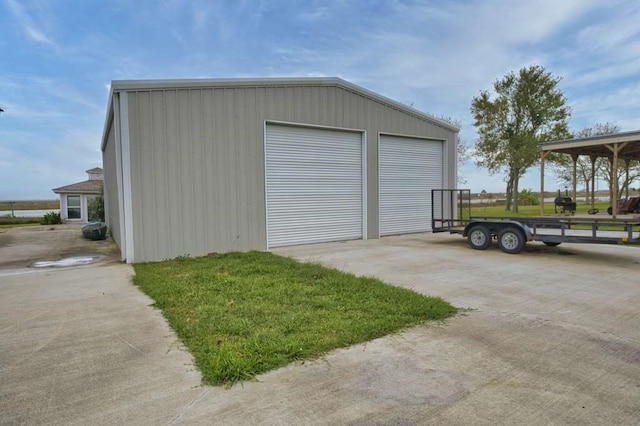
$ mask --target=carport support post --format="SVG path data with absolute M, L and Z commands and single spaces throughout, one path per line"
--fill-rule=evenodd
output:
M 540 216 L 544 216 L 544 173 L 545 159 L 547 156 L 551 151 L 541 151 L 541 161 L 540 184 Z
M 594 209 L 595 207 L 595 165 L 598 157 L 593 155 L 590 156 L 591 162 L 591 208 Z
M 628 199 L 629 197 L 629 181 L 630 165 L 630 161 L 629 159 L 625 159 L 625 182 L 627 182 L 627 184 L 625 188 L 625 198 Z
M 572 192 L 573 200 L 576 204 L 577 206 L 577 165 L 578 155 L 576 154 L 571 154 L 571 157 L 573 162 L 572 167 L 573 165 L 572 174 Z
M 625 143 L 615 143 L 611 145 L 605 145 L 609 150 L 613 152 L 613 160 L 611 177 L 612 181 L 610 187 L 611 185 L 612 197 L 612 218 L 616 219 L 617 214 L 618 202 L 618 173 L 617 175 L 618 167 L 618 160 L 619 152 L 627 145 L 626 141 Z

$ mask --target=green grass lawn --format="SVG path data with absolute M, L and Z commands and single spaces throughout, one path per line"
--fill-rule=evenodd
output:
M 505 206 L 471 206 L 471 217 L 540 217 L 540 206 L 519 206 L 519 212 L 515 213 L 505 210 Z M 595 208 L 599 209 L 600 213 L 598 216 L 589 216 L 589 219 L 597 219 L 603 223 L 613 218 L 608 215 L 602 215 L 611 204 L 607 201 L 600 201 L 595 203 Z M 621 225 L 610 225 L 602 224 L 598 226 L 599 230 L 622 231 L 626 229 Z M 590 203 L 577 203 L 577 214 L 586 214 L 592 208 Z M 553 201 L 545 204 L 545 216 L 555 216 Z M 574 224 L 571 229 L 591 230 L 590 224 Z M 567 218 L 574 217 L 567 214 Z M 618 215 L 618 220 L 622 217 Z
M 234 253 L 198 258 L 180 258 L 163 262 L 135 264 L 134 283 L 153 299 L 181 340 L 189 348 L 202 375 L 204 384 L 225 385 L 254 378 L 258 374 L 286 365 L 292 361 L 316 358 L 334 349 L 363 342 L 431 320 L 441 320 L 456 313 L 456 309 L 442 299 L 424 296 L 409 290 L 389 285 L 373 278 L 359 277 L 315 264 L 301 263 L 269 252 Z
M 519 206 L 519 210 L 517 214 L 510 211 L 506 211 L 504 205 L 494 206 L 479 206 L 475 205 L 471 207 L 471 216 L 477 217 L 478 216 L 497 217 L 501 216 L 508 217 L 535 217 L 540 216 L 540 205 L 528 206 Z M 545 215 L 555 215 L 554 206 L 554 202 L 545 202 L 544 209 Z M 577 203 L 577 213 L 587 213 L 591 208 L 591 204 L 581 203 Z M 599 209 L 601 212 L 605 212 L 611 203 L 600 201 L 595 203 L 595 208 Z

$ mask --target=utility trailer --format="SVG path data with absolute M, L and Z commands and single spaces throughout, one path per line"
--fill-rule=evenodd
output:
M 491 246 L 492 240 L 496 239 L 499 247 L 504 253 L 515 254 L 519 253 L 528 241 L 539 241 L 548 246 L 556 246 L 562 243 L 621 244 L 640 244 L 640 218 L 622 219 L 579 218 L 562 216 L 554 217 L 493 217 L 471 216 L 471 205 L 470 190 L 450 189 L 433 189 L 431 193 L 432 229 L 433 233 L 446 232 L 453 234 L 460 234 L 468 239 L 469 244 L 473 249 L 484 250 Z

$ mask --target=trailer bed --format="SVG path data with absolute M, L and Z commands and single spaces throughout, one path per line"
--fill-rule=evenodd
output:
M 529 241 L 579 243 L 618 244 L 640 244 L 640 219 L 610 219 L 606 220 L 598 219 L 589 220 L 589 219 L 572 220 L 564 218 L 533 218 L 511 217 L 496 217 L 492 218 L 482 217 L 472 217 L 467 220 L 455 220 L 456 223 L 435 225 L 433 229 L 433 233 L 442 232 L 465 235 L 465 229 L 472 223 L 497 223 L 501 224 L 514 223 L 519 223 L 528 227 L 530 231 Z
M 506 253 L 518 253 L 527 241 L 540 241 L 548 245 L 553 246 L 563 243 L 617 244 L 640 245 L 640 216 L 620 219 L 604 218 L 590 218 L 566 216 L 550 217 L 471 217 L 470 212 L 470 205 L 464 202 L 468 197 L 468 190 L 432 190 L 432 232 L 448 232 L 452 234 L 460 234 L 468 238 L 472 248 L 483 250 L 490 246 L 490 239 L 498 239 L 498 244 Z

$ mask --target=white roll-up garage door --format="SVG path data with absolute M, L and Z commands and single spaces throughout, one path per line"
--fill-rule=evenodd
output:
M 363 238 L 363 150 L 362 133 L 269 124 L 266 128 L 266 169 L 267 243 L 268 247 L 357 239 Z
M 431 189 L 443 187 L 443 143 L 438 141 L 385 135 L 381 135 L 379 141 L 379 206 L 380 236 L 424 232 L 431 230 Z

